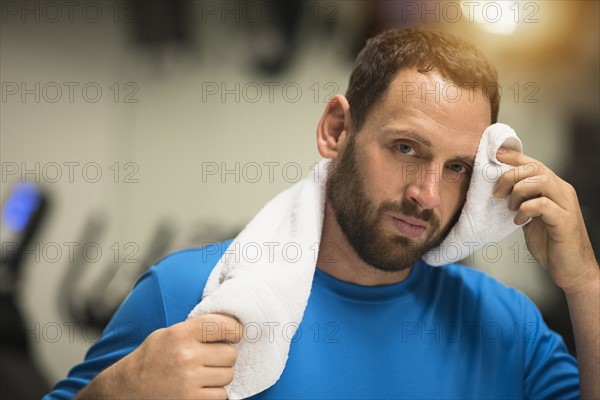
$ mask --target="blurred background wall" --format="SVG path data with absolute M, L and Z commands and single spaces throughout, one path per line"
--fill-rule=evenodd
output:
M 527 153 L 545 163 L 578 188 L 588 227 L 598 250 L 599 202 L 599 2 L 590 1 L 297 1 L 288 2 L 264 1 L 141 1 L 2 1 L 0 38 L 2 202 L 2 274 L 3 322 L 4 352 L 22 348 L 48 386 L 64 376 L 99 335 L 103 324 L 134 283 L 136 277 L 167 252 L 233 237 L 269 199 L 307 174 L 319 158 L 315 145 L 315 126 L 330 96 L 345 92 L 353 59 L 368 37 L 390 27 L 423 26 L 456 34 L 476 43 L 498 69 L 502 91 L 500 121 L 510 124 L 521 136 Z M 489 246 L 467 262 L 528 293 L 572 347 L 564 299 L 526 250 L 520 231 L 498 245 Z M 26 235 L 11 223 L 14 213 L 30 215 L 17 193 L 39 196 L 45 206 L 36 228 Z M 2 357 L 2 371 L 14 370 L 16 362 Z M 25 239 L 26 247 L 13 246 Z

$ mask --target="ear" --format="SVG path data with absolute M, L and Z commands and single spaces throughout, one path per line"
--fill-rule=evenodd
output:
M 349 104 L 344 95 L 337 94 L 329 101 L 317 127 L 317 144 L 318 150 L 322 157 L 335 160 L 340 152 L 343 148 L 348 136 L 348 131 L 351 121 Z

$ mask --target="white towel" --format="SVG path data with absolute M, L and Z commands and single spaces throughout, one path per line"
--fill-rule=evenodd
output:
M 233 315 L 244 325 L 244 338 L 236 347 L 238 355 L 234 370 L 234 380 L 225 388 L 230 399 L 246 398 L 261 392 L 277 382 L 286 364 L 291 340 L 302 319 L 311 289 L 321 236 L 324 214 L 326 169 L 331 160 L 323 159 L 309 176 L 278 195 L 265 205 L 230 245 L 211 273 L 204 290 L 201 302 L 191 311 L 188 318 L 210 313 L 219 313 Z
M 467 194 L 467 198 L 458 221 L 441 244 L 427 253 L 423 257 L 424 261 L 433 266 L 437 266 L 465 259 L 475 251 L 490 243 L 498 242 L 504 239 L 522 225 L 515 225 L 513 220 L 517 213 L 508 209 L 508 198 L 493 198 L 492 191 L 494 186 L 502 174 L 512 167 L 497 160 L 496 153 L 500 146 L 522 152 L 522 143 L 512 128 L 505 124 L 497 123 L 488 127 L 483 133 L 476 156 L 470 184 Z

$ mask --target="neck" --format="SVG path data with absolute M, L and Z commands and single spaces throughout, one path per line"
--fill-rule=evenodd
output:
M 322 233 L 317 262 L 317 267 L 328 274 L 340 280 L 365 286 L 374 286 L 392 284 L 402 281 L 407 278 L 410 273 L 410 268 L 396 272 L 388 272 L 377 269 L 361 260 L 352 247 L 340 227 L 335 218 L 334 211 L 326 200 Z

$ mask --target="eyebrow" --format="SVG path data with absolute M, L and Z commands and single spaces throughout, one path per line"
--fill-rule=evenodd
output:
M 414 131 L 410 130 L 401 129 L 393 128 L 385 128 L 383 129 L 385 137 L 393 136 L 397 136 L 401 135 L 403 137 L 408 138 L 423 144 L 429 147 L 434 147 L 431 141 Z M 472 166 L 474 165 L 475 161 L 475 157 L 465 155 L 453 157 L 453 159 L 467 163 Z
M 409 130 L 400 129 L 392 128 L 385 128 L 383 129 L 385 137 L 401 135 L 404 137 L 407 137 L 430 147 L 433 147 L 433 144 L 428 139 L 413 131 Z
M 473 157 L 463 156 L 459 156 L 454 158 L 456 159 L 456 160 L 464 162 L 473 167 L 475 163 L 475 159 Z

